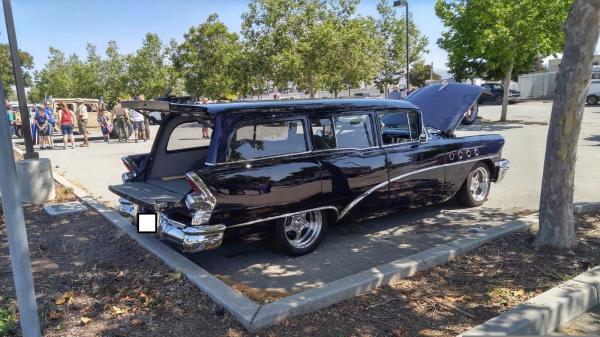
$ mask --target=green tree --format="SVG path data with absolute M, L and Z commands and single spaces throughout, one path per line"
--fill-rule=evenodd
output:
M 67 66 L 71 81 L 71 91 L 69 95 L 71 97 L 90 98 L 99 98 L 102 94 L 102 78 L 101 71 L 102 61 L 100 55 L 97 54 L 95 45 L 89 44 L 87 46 L 87 56 L 85 61 L 80 60 L 77 55 L 73 55 L 69 58 Z
M 391 6 L 387 0 L 379 0 L 377 7 L 379 15 L 377 22 L 377 26 L 379 34 L 384 40 L 384 58 L 380 68 L 380 72 L 375 81 L 376 84 L 387 91 L 387 87 L 391 85 L 397 85 L 405 75 L 406 65 L 406 16 L 399 17 L 395 8 Z M 429 40 L 421 34 L 411 17 L 409 15 L 409 60 L 411 64 L 418 61 L 422 60 L 423 54 L 429 52 L 426 48 Z
M 301 88 L 306 88 L 313 99 L 317 88 L 319 77 L 324 71 L 324 56 L 327 51 L 327 40 L 324 35 L 329 33 L 323 25 L 327 12 L 327 5 L 324 1 L 316 0 L 254 0 L 249 3 L 248 11 L 243 14 L 242 34 L 253 49 L 259 51 L 266 59 L 264 70 L 277 87 L 287 87 L 289 82 L 293 82 Z
M 167 66 L 165 63 L 165 49 L 160 39 L 157 34 L 147 33 L 141 48 L 127 58 L 128 68 L 127 66 L 126 84 L 128 92 L 132 95 L 137 95 L 141 94 L 148 98 L 155 98 L 163 94 L 167 88 L 169 78 Z
M 49 47 L 49 58 L 43 69 L 34 74 L 35 80 L 35 84 L 29 95 L 31 100 L 39 101 L 43 99 L 47 96 L 51 96 L 56 98 L 61 97 L 71 97 L 72 90 L 70 74 L 71 73 L 69 63 L 63 52 L 53 47 Z
M 127 95 L 126 85 L 127 79 L 127 61 L 125 56 L 120 53 L 116 41 L 109 41 L 108 45 L 105 52 L 106 58 L 102 63 L 101 71 L 102 77 L 102 90 L 105 102 L 110 106 L 115 104 L 119 98 L 125 98 Z
M 358 1 L 351 0 L 340 2 L 337 6 L 333 6 L 332 12 L 322 25 L 320 38 L 325 40 L 320 45 L 326 46 L 322 67 L 323 73 L 319 76 L 325 88 L 329 89 L 336 98 L 341 90 L 351 87 L 357 87 L 363 82 L 369 82 L 377 76 L 383 59 L 383 42 L 377 33 L 375 21 L 371 18 L 355 17 L 355 12 Z
M 0 44 L 0 79 L 2 82 L 4 89 L 4 94 L 6 98 L 13 96 L 14 92 L 12 88 L 15 84 L 15 82 L 11 56 L 8 44 Z M 28 53 L 23 51 L 19 51 L 19 59 L 20 59 L 23 71 L 25 86 L 31 86 L 31 71 L 33 67 L 33 57 Z
M 185 94 L 185 84 L 184 80 L 182 76 L 176 68 L 173 63 L 174 56 L 176 52 L 178 44 L 175 39 L 171 39 L 168 46 L 165 49 L 165 64 L 167 80 L 167 86 L 164 94 L 168 93 L 172 95 L 180 96 Z
M 186 91 L 193 96 L 205 96 L 214 99 L 220 99 L 232 95 L 235 81 L 233 68 L 234 62 L 240 49 L 240 42 L 236 33 L 229 32 L 226 26 L 218 20 L 218 15 L 212 13 L 205 22 L 196 27 L 191 27 L 184 37 L 184 41 L 178 46 L 173 59 L 175 67 L 184 78 Z
M 417 87 L 421 87 L 425 85 L 426 81 L 431 79 L 433 80 L 437 80 L 441 79 L 441 76 L 435 72 L 430 64 L 426 64 L 422 61 L 418 61 L 412 65 L 410 76 L 410 81 L 411 85 Z
M 519 73 L 533 69 L 540 58 L 559 52 L 563 46 L 564 38 L 561 28 L 566 18 L 572 0 L 549 0 L 545 1 L 531 0 L 436 0 L 436 13 L 448 29 L 438 41 L 439 46 L 448 51 L 450 72 L 459 80 L 475 76 L 493 79 L 502 79 L 505 91 L 502 109 L 501 120 L 505 121 L 507 117 L 508 90 L 511 78 Z

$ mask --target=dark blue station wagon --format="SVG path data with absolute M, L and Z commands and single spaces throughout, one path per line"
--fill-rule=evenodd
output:
M 454 131 L 468 110 L 475 104 L 483 89 L 477 86 L 451 83 L 425 87 L 404 100 L 361 99 L 257 102 L 203 105 L 185 105 L 154 101 L 124 101 L 123 106 L 143 112 L 162 111 L 164 116 L 150 153 L 125 157 L 123 161 L 129 171 L 123 175 L 123 184 L 108 187 L 120 197 L 122 210 L 134 216 L 139 212 L 155 212 L 159 213 L 158 238 L 176 243 L 184 252 L 197 252 L 218 247 L 225 233 L 245 231 L 269 231 L 276 248 L 289 255 L 301 255 L 313 251 L 323 238 L 328 225 L 347 218 L 358 218 L 408 207 L 439 203 L 454 197 L 468 207 L 479 206 L 487 200 L 491 183 L 501 181 L 509 167 L 508 161 L 500 158 L 505 139 L 498 135 L 455 137 Z M 209 145 L 199 146 L 202 126 L 213 128 Z

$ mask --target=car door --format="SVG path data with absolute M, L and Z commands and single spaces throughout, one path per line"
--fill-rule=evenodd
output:
M 311 124 L 316 158 L 320 161 L 322 170 L 322 204 L 335 206 L 339 211 L 340 218 L 349 217 L 362 217 L 386 206 L 388 196 L 386 161 L 385 153 L 379 145 L 375 134 L 374 115 L 370 112 L 358 112 L 315 116 L 311 117 Z
M 211 171 L 211 176 L 207 183 L 212 187 L 219 204 L 213 214 L 213 221 L 229 225 L 235 225 L 314 208 L 321 192 L 320 165 L 311 153 L 311 147 L 308 135 L 308 126 L 306 116 L 299 117 L 259 119 L 244 122 L 236 127 L 228 142 L 226 162 L 216 165 Z
M 382 147 L 385 152 L 387 159 L 386 165 L 389 179 L 389 207 L 393 208 L 427 204 L 441 201 L 443 197 L 442 191 L 444 180 L 444 171 L 439 162 L 443 154 L 438 145 L 428 143 L 422 125 L 420 112 L 412 110 L 391 110 L 378 112 L 382 143 Z

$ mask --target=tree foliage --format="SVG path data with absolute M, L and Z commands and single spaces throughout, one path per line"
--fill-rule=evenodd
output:
M 426 81 L 431 79 L 436 80 L 441 79 L 441 76 L 435 72 L 430 64 L 426 64 L 422 61 L 418 61 L 412 65 L 410 76 L 410 81 L 411 85 L 417 87 L 421 87 L 425 85 Z
M 490 79 L 503 79 L 507 91 L 509 81 L 514 75 L 534 69 L 538 59 L 560 51 L 565 40 L 561 28 L 572 0 L 549 0 L 545 1 L 531 0 L 436 0 L 436 13 L 448 29 L 442 35 L 438 43 L 448 54 L 450 71 L 457 80 L 479 77 Z M 506 94 L 503 106 L 502 120 L 506 120 Z
M 127 56 L 127 67 L 126 84 L 127 92 L 131 95 L 143 95 L 150 98 L 157 97 L 165 93 L 169 79 L 169 72 L 168 65 L 165 64 L 166 56 L 166 50 L 157 34 L 147 33 L 141 47 L 133 54 Z
M 186 91 L 196 97 L 203 96 L 215 99 L 220 99 L 232 95 L 235 80 L 233 76 L 234 63 L 241 48 L 237 34 L 228 31 L 227 27 L 218 19 L 218 15 L 212 13 L 205 22 L 196 27 L 192 27 L 184 36 L 184 40 L 176 49 L 173 61 L 176 69 L 180 72 L 184 79 Z
M 0 79 L 2 82 L 4 89 L 4 93 L 5 97 L 10 97 L 14 95 L 14 92 L 12 88 L 15 85 L 15 81 L 9 45 L 7 44 L 0 44 Z M 31 76 L 30 72 L 33 67 L 33 57 L 28 53 L 23 51 L 19 51 L 19 57 L 23 71 L 25 85 L 28 86 L 31 82 Z
M 406 17 L 400 17 L 395 8 L 391 6 L 390 1 L 384 0 L 380 0 L 377 6 L 377 10 L 379 14 L 377 22 L 378 34 L 384 39 L 384 57 L 379 74 L 376 79 L 376 84 L 380 87 L 386 87 L 390 85 L 397 85 L 405 75 L 406 65 Z M 426 48 L 428 43 L 428 39 L 420 33 L 411 17 L 409 15 L 409 60 L 411 64 L 422 60 L 422 54 L 429 52 Z

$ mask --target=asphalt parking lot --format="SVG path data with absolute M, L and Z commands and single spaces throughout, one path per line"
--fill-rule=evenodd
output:
M 488 202 L 482 207 L 474 209 L 463 209 L 452 201 L 445 204 L 419 209 L 413 209 L 359 223 L 346 223 L 333 227 L 317 252 L 298 258 L 285 257 L 271 251 L 267 243 L 259 238 L 251 237 L 227 242 L 219 249 L 190 256 L 193 261 L 210 272 L 253 287 L 281 291 L 296 291 L 311 287 L 412 254 L 437 244 L 453 240 L 460 235 L 481 227 L 499 224 L 511 219 L 521 212 L 534 210 L 538 206 L 548 119 L 550 115 L 551 104 L 542 102 L 528 102 L 509 106 L 509 123 L 497 123 L 478 120 L 474 125 L 462 128 L 457 132 L 457 136 L 486 133 L 500 133 L 506 140 L 503 156 L 511 161 L 511 170 L 503 182 L 493 186 Z M 77 148 L 73 150 L 49 150 L 40 152 L 40 156 L 50 158 L 55 169 L 102 201 L 115 205 L 117 198 L 107 190 L 107 185 L 119 183 L 121 174 L 125 169 L 120 160 L 123 155 L 148 152 L 152 143 L 116 143 L 106 144 L 101 141 L 93 141 L 89 148 Z M 600 200 L 600 177 L 596 166 L 600 159 L 600 106 L 586 108 L 578 148 L 578 158 L 576 176 L 575 201 L 580 202 Z M 498 120 L 500 113 L 500 106 L 481 106 L 480 115 L 486 120 Z

